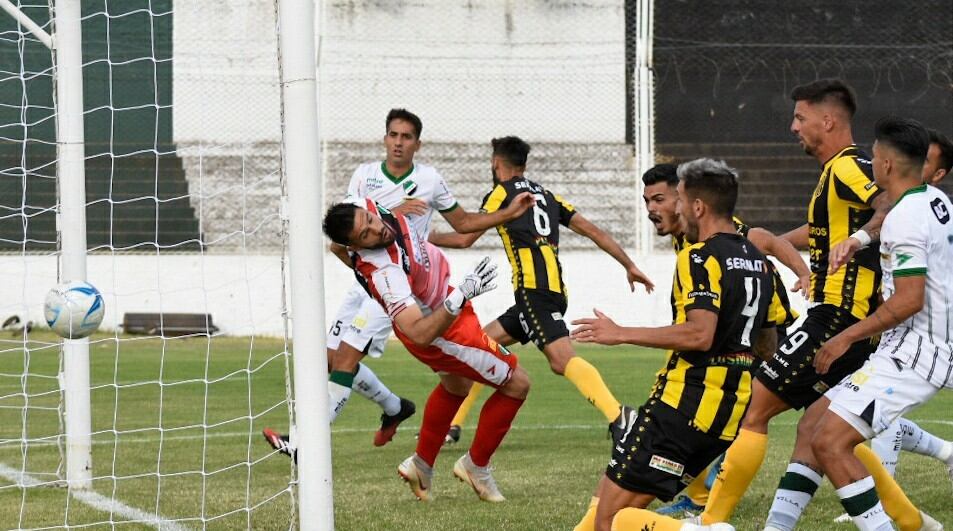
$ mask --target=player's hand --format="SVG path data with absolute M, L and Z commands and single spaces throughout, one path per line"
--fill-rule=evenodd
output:
M 408 198 L 402 203 L 391 210 L 392 212 L 406 216 L 411 215 L 424 215 L 428 210 L 428 204 L 422 200 L 413 198 Z
M 644 274 L 638 267 L 633 264 L 627 268 L 627 280 L 630 285 L 630 289 L 633 293 L 635 290 L 635 283 L 637 282 L 644 285 L 648 293 L 652 293 L 654 289 L 654 284 L 647 275 Z
M 523 192 L 518 194 L 504 210 L 507 220 L 513 220 L 519 217 L 536 204 L 536 200 L 530 192 Z
M 798 279 L 790 289 L 791 293 L 798 292 L 807 300 L 809 294 L 810 280 L 810 273 L 807 274 L 798 277 Z
M 616 345 L 622 343 L 622 328 L 607 316 L 597 309 L 594 309 L 595 318 L 583 318 L 572 321 L 572 325 L 578 325 L 570 334 L 571 339 L 581 342 L 596 343 L 606 345 Z
M 850 346 L 852 344 L 845 339 L 842 334 L 838 334 L 826 341 L 817 352 L 814 357 L 813 364 L 818 374 L 826 374 L 829 370 L 832 364 L 844 354 Z
M 473 270 L 465 276 L 462 282 L 458 285 L 457 289 L 461 291 L 466 299 L 469 300 L 477 296 L 492 290 L 496 288 L 496 284 L 492 282 L 497 277 L 497 265 L 491 262 L 489 257 L 484 257 Z
M 830 252 L 828 260 L 829 264 L 828 274 L 833 274 L 841 267 L 850 261 L 856 251 L 861 248 L 861 242 L 855 238 L 850 237 L 835 246 Z

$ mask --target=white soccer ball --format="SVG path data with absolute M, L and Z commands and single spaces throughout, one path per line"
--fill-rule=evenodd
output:
M 105 307 L 103 299 L 99 291 L 89 283 L 82 281 L 74 281 L 59 284 L 50 290 L 45 299 L 44 310 L 45 319 L 52 330 L 61 337 L 69 339 L 78 339 L 88 336 L 97 330 L 103 320 Z

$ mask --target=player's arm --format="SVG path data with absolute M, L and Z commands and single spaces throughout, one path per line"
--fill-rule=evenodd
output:
M 810 271 L 802 257 L 791 243 L 787 240 L 776 236 L 767 230 L 759 228 L 752 228 L 748 231 L 747 238 L 764 254 L 776 257 L 779 261 L 795 273 L 798 279 L 791 291 L 801 291 L 802 295 L 806 296 L 810 285 Z
M 630 288 L 634 292 L 636 282 L 642 283 L 648 292 L 653 292 L 654 284 L 635 264 L 614 238 L 586 218 L 580 212 L 576 212 L 570 217 L 568 227 L 575 232 L 589 239 L 605 252 L 611 256 L 621 265 L 625 268 Z
M 476 213 L 468 212 L 461 206 L 448 211 L 441 211 L 442 215 L 457 233 L 467 233 L 480 232 L 515 219 L 522 215 L 526 210 L 535 204 L 535 200 L 530 192 L 523 192 L 516 196 L 505 208 L 490 212 L 480 212 Z
M 425 316 L 412 297 L 398 297 L 399 300 L 388 302 L 388 295 L 383 295 L 388 311 L 395 325 L 412 341 L 418 345 L 429 345 L 449 328 L 469 300 L 496 287 L 493 282 L 497 274 L 497 266 L 491 263 L 489 258 L 485 257 L 447 297 L 438 309 Z
M 683 351 L 705 351 L 711 348 L 717 324 L 717 313 L 703 309 L 694 309 L 687 312 L 685 322 L 661 327 L 625 327 L 617 324 L 607 316 L 596 309 L 594 318 L 575 319 L 572 324 L 578 326 L 571 332 L 571 338 L 581 342 L 591 342 L 605 345 L 630 344 L 647 347 Z
M 825 374 L 836 360 L 841 357 L 853 343 L 873 336 L 895 327 L 908 319 L 923 308 L 925 297 L 926 273 L 918 275 L 904 276 L 895 276 L 894 281 L 896 292 L 882 303 L 874 313 L 849 327 L 823 344 L 814 359 L 814 366 L 819 374 Z
M 809 226 L 807 223 L 782 235 L 779 237 L 788 241 L 796 250 L 807 250 L 809 247 Z
M 329 250 L 343 263 L 349 268 L 353 268 L 352 262 L 348 254 L 346 246 L 344 246 L 334 242 L 331 242 L 329 246 Z
M 443 233 L 435 231 L 431 232 L 427 239 L 436 246 L 447 248 L 464 249 L 471 247 L 486 231 L 483 230 L 465 234 L 447 232 Z

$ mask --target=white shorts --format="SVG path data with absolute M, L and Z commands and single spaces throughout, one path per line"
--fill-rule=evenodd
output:
M 327 348 L 332 349 L 337 349 L 342 341 L 354 348 L 376 358 L 382 355 L 391 331 L 391 320 L 379 303 L 368 295 L 361 285 L 355 282 L 346 295 L 335 318 L 332 322 L 327 337 Z
M 831 402 L 829 410 L 841 417 L 867 439 L 871 439 L 889 428 L 894 421 L 912 409 L 926 402 L 940 390 L 900 360 L 892 357 L 886 351 L 878 349 L 862 367 L 854 373 L 846 377 L 836 386 L 830 389 L 825 395 Z

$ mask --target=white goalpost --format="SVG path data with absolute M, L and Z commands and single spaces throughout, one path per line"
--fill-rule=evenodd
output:
M 205 5 L 166 0 L 142 3 L 0 0 L 0 271 L 0 321 L 9 315 L 0 339 L 0 525 L 28 529 L 129 524 L 172 530 L 212 527 L 334 529 L 324 336 L 323 205 L 318 128 L 314 0 L 237 1 L 254 19 L 220 21 L 212 50 L 199 53 L 188 45 L 173 52 L 175 41 L 193 42 Z M 54 283 L 87 279 L 103 293 L 107 312 L 102 331 L 90 338 L 61 341 L 40 324 L 43 295 Z M 266 425 L 294 433 L 299 452 L 296 464 L 267 446 L 260 433 Z M 216 106 L 236 92 L 260 96 L 261 108 L 231 108 L 224 116 Z M 243 75 L 221 77 L 221 64 L 245 63 Z M 199 86 L 214 79 L 204 90 L 173 92 L 173 86 Z M 209 135 L 194 133 L 204 127 L 218 128 Z

